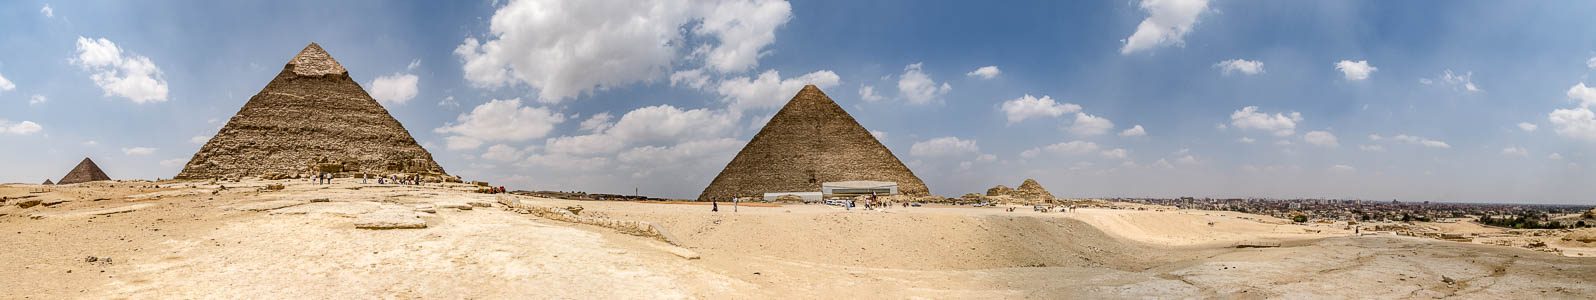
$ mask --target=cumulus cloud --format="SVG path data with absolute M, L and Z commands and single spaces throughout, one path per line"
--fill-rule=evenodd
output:
M 31 121 L 23 121 L 14 123 L 1 119 L 0 120 L 0 134 L 9 135 L 30 135 L 42 131 L 43 127 L 38 124 Z
M 104 92 L 104 96 L 118 96 L 127 98 L 139 104 L 166 101 L 168 94 L 168 87 L 162 72 L 148 57 L 130 54 L 124 55 L 123 50 L 110 40 L 104 38 L 94 39 L 79 36 L 76 43 L 77 56 L 71 62 L 92 73 L 90 77 Z
M 583 131 L 592 133 L 601 132 L 608 129 L 613 126 L 612 122 L 613 116 L 607 112 L 602 112 L 591 116 L 586 120 L 582 121 L 579 128 Z
M 1452 70 L 1448 69 L 1447 68 L 1441 76 L 1434 80 L 1421 77 L 1420 82 L 1427 85 L 1432 84 L 1440 84 L 1453 87 L 1457 89 L 1469 92 L 1478 92 L 1483 90 L 1479 88 L 1471 81 L 1472 73 L 1471 71 L 1461 75 L 1454 74 Z
M 441 100 L 438 104 L 438 106 L 453 109 L 459 108 L 461 105 L 455 100 L 454 96 L 448 96 Z
M 1130 36 L 1122 41 L 1124 44 L 1120 51 L 1123 55 L 1138 51 L 1166 45 L 1184 45 L 1183 37 L 1192 30 L 1200 15 L 1208 9 L 1208 0 L 1142 0 L 1139 7 L 1150 15 L 1137 26 L 1136 31 Z
M 120 150 L 126 155 L 147 155 L 152 154 L 156 152 L 157 148 L 143 147 L 133 147 L 129 148 L 125 147 Z
M 48 101 L 48 98 L 42 95 L 36 94 L 31 96 L 28 102 L 28 104 L 33 105 L 44 103 Z
M 53 18 L 54 16 L 54 11 L 52 7 L 48 4 L 46 4 L 40 9 L 40 13 L 47 17 L 48 18 Z
M 1535 131 L 1538 127 L 1538 125 L 1531 123 L 1525 122 L 1521 122 L 1517 124 L 1517 127 L 1526 132 L 1531 132 Z
M 1561 160 L 1562 158 L 1562 156 L 1558 153 L 1552 153 L 1548 155 L 1547 158 L 1553 160 Z
M 583 94 L 641 81 L 652 81 L 664 76 L 674 63 L 689 59 L 717 72 L 742 72 L 757 66 L 759 57 L 769 53 L 764 50 L 774 41 L 776 29 L 791 19 L 791 4 L 780 0 L 722 1 L 653 0 L 635 1 L 603 0 L 513 0 L 497 10 L 489 22 L 489 35 L 482 40 L 469 36 L 453 52 L 462 59 L 465 78 L 477 87 L 499 87 L 519 83 L 538 89 L 538 101 L 554 103 Z
M 1231 125 L 1241 129 L 1250 129 L 1270 131 L 1277 136 L 1289 136 L 1293 134 L 1297 122 L 1304 120 L 1299 112 L 1291 112 L 1288 114 L 1277 113 L 1271 114 L 1261 112 L 1257 106 L 1248 106 L 1234 112 L 1231 116 Z
M 1380 145 L 1360 145 L 1359 148 L 1360 150 L 1368 152 L 1379 152 L 1384 151 L 1384 147 Z
M 473 149 L 488 141 L 522 141 L 545 136 L 553 129 L 554 125 L 565 121 L 564 115 L 542 107 L 523 106 L 519 98 L 504 100 L 493 100 L 476 107 L 470 112 L 459 115 L 456 120 L 433 130 L 438 133 L 452 135 L 445 138 L 449 150 Z
M 659 105 L 640 108 L 624 114 L 613 125 L 593 127 L 605 127 L 601 130 L 593 130 L 593 134 L 573 136 L 564 136 L 548 139 L 544 148 L 546 152 L 560 154 L 591 155 L 613 153 L 620 151 L 631 145 L 672 145 L 690 141 L 716 139 L 727 136 L 737 129 L 737 117 L 727 112 L 704 109 L 684 110 L 668 105 Z M 601 119 L 608 118 L 594 116 Z
M 1121 136 L 1129 137 L 1138 136 L 1147 136 L 1145 129 L 1140 125 L 1135 125 L 1131 128 L 1123 131 L 1118 134 Z
M 870 85 L 862 85 L 859 90 L 860 99 L 866 102 L 874 102 L 884 100 L 884 97 L 880 95 L 875 92 L 875 87 Z
M 721 101 L 727 103 L 730 109 L 737 111 L 752 109 L 777 108 L 784 105 L 806 85 L 815 85 L 823 90 L 836 86 L 840 83 L 840 77 L 833 72 L 828 70 L 817 71 L 795 78 L 782 79 L 777 71 L 769 70 L 754 78 L 744 77 L 733 78 L 720 82 L 717 91 L 722 97 Z
M 1128 158 L 1128 150 L 1121 148 L 1114 148 L 1116 149 L 1106 150 L 1099 153 L 1103 158 L 1112 159 L 1124 159 Z
M 1093 142 L 1076 140 L 1077 141 L 1070 141 L 1053 144 L 1043 147 L 1042 149 L 1050 153 L 1076 155 L 1089 153 L 1097 151 L 1101 148 L 1099 145 Z
M 15 84 L 10 81 L 3 76 L 3 74 L 0 74 L 0 92 L 4 92 L 13 90 L 16 88 Z
M 956 137 L 948 136 L 914 143 L 911 147 L 910 154 L 919 157 L 943 157 L 956 156 L 980 152 L 979 148 L 975 140 L 962 140 Z
M 511 162 L 520 160 L 525 156 L 527 152 L 512 146 L 502 144 L 498 144 L 489 147 L 480 157 L 489 160 L 503 162 Z
M 1265 64 L 1260 61 L 1240 59 L 1230 59 L 1215 64 L 1214 67 L 1221 69 L 1222 74 L 1228 75 L 1234 73 L 1240 73 L 1248 75 L 1255 75 L 1264 72 L 1263 65 Z
M 391 75 L 381 76 L 373 80 L 370 90 L 371 96 L 381 103 L 388 105 L 403 104 L 415 97 L 418 93 L 418 76 L 411 74 L 396 73 Z
M 1114 126 L 1112 122 L 1105 118 L 1089 115 L 1082 112 L 1076 112 L 1076 117 L 1073 123 L 1068 129 L 1069 132 L 1078 136 L 1093 136 L 1105 134 L 1111 130 Z
M 898 87 L 901 96 L 905 98 L 909 103 L 916 104 L 926 104 L 934 101 L 951 90 L 951 86 L 944 81 L 939 87 L 931 77 L 922 71 L 922 63 L 915 63 L 909 65 L 904 68 L 904 72 L 899 76 Z
M 1338 147 L 1339 144 L 1335 135 L 1326 131 L 1311 131 L 1304 134 L 1303 139 L 1310 144 L 1325 147 Z
M 1577 107 L 1570 109 L 1557 109 L 1548 114 L 1548 120 L 1554 127 L 1554 132 L 1561 136 L 1587 141 L 1596 142 L 1596 114 L 1586 107 Z
M 1384 137 L 1374 134 L 1369 135 L 1369 139 L 1373 141 L 1391 140 L 1394 141 L 1421 145 L 1426 147 L 1437 148 L 1450 148 L 1450 145 L 1442 141 L 1426 138 L 1401 134 L 1389 137 Z
M 878 140 L 880 142 L 885 143 L 888 133 L 883 131 L 875 130 L 871 130 L 870 132 L 874 138 Z
M 1566 93 L 1567 97 L 1579 101 L 1578 105 L 1582 107 L 1589 107 L 1596 104 L 1596 88 L 1588 87 L 1582 82 L 1571 87 Z
M 1596 69 L 1596 56 L 1594 56 L 1589 59 L 1586 62 L 1587 67 L 1592 69 Z
M 683 86 L 695 89 L 702 89 L 709 86 L 710 78 L 704 69 L 693 69 L 691 70 L 685 70 L 672 73 L 669 79 L 671 86 Z
M 1033 117 L 1057 117 L 1066 113 L 1077 112 L 1081 110 L 1081 106 L 1069 103 L 1059 103 L 1045 95 L 1039 98 L 1027 94 L 1022 97 L 1006 101 L 1001 106 L 1000 110 L 1004 112 L 1007 117 L 1008 124 L 1011 125 Z
M 1508 155 L 1523 156 L 1527 156 L 1528 152 L 1525 148 L 1513 146 L 1502 149 L 1502 154 Z
M 200 135 L 202 136 L 195 136 L 191 137 L 189 141 L 194 144 L 204 144 L 208 142 L 211 138 L 210 136 L 204 136 Z
M 1362 60 L 1354 62 L 1349 60 L 1343 60 L 1335 63 L 1335 68 L 1344 74 L 1344 78 L 1349 81 L 1364 80 L 1368 78 L 1371 74 L 1379 69 L 1368 64 L 1366 60 Z
M 977 77 L 983 79 L 991 79 L 998 76 L 1002 73 L 999 68 L 995 66 L 985 66 L 977 69 L 973 71 L 966 73 L 966 77 Z
M 1256 139 L 1248 137 L 1242 137 L 1237 140 L 1243 143 L 1253 143 L 1257 140 Z

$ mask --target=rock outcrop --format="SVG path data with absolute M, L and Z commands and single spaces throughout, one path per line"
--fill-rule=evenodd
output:
M 1027 205 L 1050 204 L 1057 203 L 1057 199 L 1037 182 L 1033 179 L 1027 179 L 1015 189 L 1001 185 L 988 189 L 986 196 L 992 200 L 1009 204 L 1023 204 Z
M 398 173 L 444 175 L 444 171 L 397 120 L 352 79 L 344 68 L 317 44 L 311 43 L 288 62 L 280 73 L 246 103 L 234 117 L 198 151 L 175 178 L 188 179 L 252 177 L 268 174 L 307 174 L 319 172 L 361 172 L 379 175 Z
M 1003 185 L 999 185 L 987 190 L 986 196 L 1007 196 L 1011 195 L 1015 191 L 1011 188 Z

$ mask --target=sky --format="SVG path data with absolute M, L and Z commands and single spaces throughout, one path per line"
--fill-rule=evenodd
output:
M 1596 1 L 1018 1 L 999 4 L 976 1 L 584 0 L 429 1 L 7 1 L 0 4 L 0 182 L 35 183 L 59 178 L 86 156 L 116 179 L 168 179 L 307 43 L 318 42 L 451 173 L 517 189 L 581 191 L 693 199 L 780 107 L 807 83 L 819 86 L 923 179 L 934 194 L 953 197 L 1034 178 L 1058 197 L 1242 197 L 1567 204 L 1596 204 L 1596 112 Z

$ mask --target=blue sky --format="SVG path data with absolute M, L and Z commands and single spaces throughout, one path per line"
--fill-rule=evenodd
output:
M 1596 158 L 1587 154 L 1596 144 L 1596 83 L 1589 78 L 1596 70 L 1596 3 L 1581 1 L 1050 1 L 991 3 L 960 1 L 586 1 L 528 0 L 471 2 L 325 1 L 4 2 L 0 7 L 0 182 L 32 182 L 59 178 L 82 157 L 93 157 L 113 178 L 168 178 L 306 43 L 319 42 L 417 138 L 450 173 L 522 189 L 575 190 L 693 198 L 802 84 L 818 84 L 925 180 L 936 195 L 955 196 L 1033 177 L 1060 196 L 1324 197 L 1387 200 L 1591 204 Z

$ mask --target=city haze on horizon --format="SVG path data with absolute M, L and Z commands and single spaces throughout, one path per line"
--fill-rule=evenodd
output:
M 0 5 L 0 118 L 0 182 L 38 183 L 59 178 L 87 156 L 114 179 L 170 178 L 307 43 L 318 42 L 451 174 L 517 189 L 564 190 L 693 199 L 782 105 L 806 84 L 815 84 L 901 159 L 937 195 L 954 197 L 1034 178 L 1059 197 L 1311 198 L 1464 203 L 1590 204 L 1596 181 L 1596 78 L 1596 3 L 1568 1 L 1522 2 L 1377 2 L 1110 1 L 1085 3 L 1025 2 L 993 7 L 957 2 L 642 1 L 636 2 L 517 0 L 464 2 L 308 1 L 199 3 L 17 1 Z

